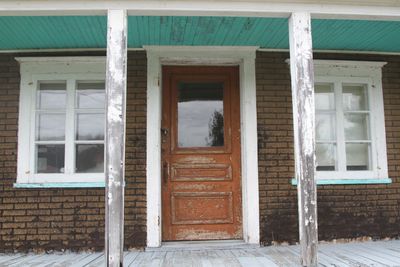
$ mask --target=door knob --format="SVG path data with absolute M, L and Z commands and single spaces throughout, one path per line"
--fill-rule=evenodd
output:
M 161 133 L 163 136 L 167 136 L 169 131 L 168 130 L 167 128 L 161 128 Z

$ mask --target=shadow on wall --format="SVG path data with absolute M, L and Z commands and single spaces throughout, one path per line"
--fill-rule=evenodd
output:
M 318 206 L 318 219 L 319 241 L 331 241 L 336 239 L 340 239 L 347 241 L 368 237 L 377 240 L 385 238 L 393 238 L 400 239 L 400 233 L 399 228 L 400 222 L 400 217 L 389 219 L 387 215 L 376 207 L 364 207 L 365 211 L 354 209 L 348 212 L 345 211 L 339 212 L 334 208 L 325 206 L 334 204 L 330 203 L 325 203 Z M 298 219 L 297 214 L 294 216 L 288 214 L 284 215 L 276 209 L 271 215 L 263 217 L 261 223 L 261 239 L 262 245 L 267 245 L 284 243 L 295 244 L 298 240 Z

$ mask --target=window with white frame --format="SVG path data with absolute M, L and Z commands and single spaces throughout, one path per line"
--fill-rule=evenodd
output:
M 381 69 L 384 63 L 377 62 L 326 61 L 320 60 L 315 60 L 315 111 L 316 143 L 316 167 L 318 179 L 373 179 L 388 178 L 387 169 L 386 144 L 385 135 Z
M 17 183 L 83 183 L 104 182 L 104 145 L 105 111 L 105 61 L 103 57 L 75 57 L 67 58 L 59 57 L 57 58 L 17 58 L 21 66 L 21 84 L 19 129 L 18 164 Z

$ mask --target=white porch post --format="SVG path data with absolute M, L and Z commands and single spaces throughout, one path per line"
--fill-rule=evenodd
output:
M 125 184 L 124 180 L 125 142 L 125 120 L 126 98 L 126 91 L 127 79 L 126 75 L 127 59 L 127 14 L 126 10 L 108 10 L 107 48 L 106 90 L 107 95 L 106 100 L 106 160 L 105 170 L 106 180 L 106 188 L 105 241 L 105 251 L 107 266 L 122 266 L 123 262 L 124 195 L 124 190 Z
M 317 218 L 317 200 L 315 174 L 315 131 L 314 126 L 315 122 L 314 99 L 314 77 L 312 47 L 311 24 L 311 17 L 309 13 L 303 12 L 296 12 L 291 14 L 289 22 L 290 59 L 291 79 L 294 132 L 295 166 L 298 194 L 299 232 L 300 245 L 301 247 L 301 264 L 304 266 L 317 266 L 317 245 L 318 241 Z

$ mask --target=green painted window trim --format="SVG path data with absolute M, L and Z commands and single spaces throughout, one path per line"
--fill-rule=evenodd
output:
M 84 182 L 80 183 L 76 182 L 72 182 L 68 183 L 14 183 L 14 188 L 105 188 L 105 182 Z
M 393 179 L 389 178 L 384 178 L 382 179 L 321 179 L 317 180 L 317 185 L 349 185 L 368 184 L 391 184 Z M 294 177 L 291 181 L 292 186 L 293 185 L 297 185 L 297 181 Z

